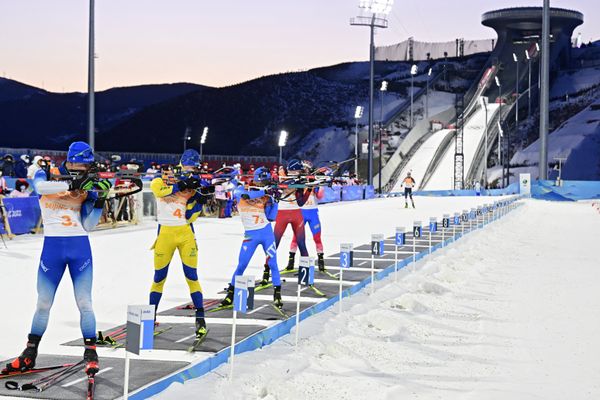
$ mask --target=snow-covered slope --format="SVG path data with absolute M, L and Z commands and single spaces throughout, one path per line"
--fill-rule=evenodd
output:
M 563 179 L 590 180 L 600 180 L 600 98 L 592 104 L 568 120 L 548 136 L 548 161 L 553 162 L 554 157 L 564 157 L 568 158 L 564 165 L 562 175 Z M 522 165 L 537 166 L 539 158 L 539 139 L 517 153 L 511 158 L 511 165 Z M 531 168 L 532 178 L 536 179 L 538 175 L 537 167 Z

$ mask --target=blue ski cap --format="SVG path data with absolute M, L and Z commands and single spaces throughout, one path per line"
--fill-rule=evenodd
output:
M 265 182 L 270 180 L 271 176 L 269 169 L 265 167 L 259 167 L 259 168 L 255 170 L 253 178 L 254 182 Z
M 200 165 L 200 156 L 198 152 L 196 150 L 192 149 L 187 149 L 183 154 L 181 158 L 180 162 L 182 166 L 188 166 L 199 167 Z
M 69 147 L 67 155 L 67 161 L 73 163 L 77 163 L 90 164 L 94 162 L 94 155 L 93 150 L 90 145 L 84 142 L 79 141 L 77 142 L 73 142 Z
M 301 171 L 303 168 L 302 162 L 301 161 L 296 159 L 293 159 L 288 162 L 287 169 L 289 171 Z

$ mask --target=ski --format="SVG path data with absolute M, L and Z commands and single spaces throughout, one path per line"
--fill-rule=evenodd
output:
M 318 270 L 318 272 L 326 275 L 334 279 L 339 279 L 339 277 L 333 274 L 326 270 Z
M 298 273 L 298 269 L 289 269 L 285 268 L 287 269 L 280 270 L 280 275 L 296 273 Z
M 0 373 L 0 379 L 8 378 L 13 376 L 17 376 L 26 375 L 45 372 L 59 369 L 71 367 L 74 363 L 68 363 L 70 364 L 55 365 L 44 367 L 34 368 L 24 371 L 11 371 L 13 372 Z
M 326 295 L 313 285 L 310 285 L 309 288 L 314 291 L 317 295 L 324 297 L 326 297 Z
M 290 315 L 289 315 L 284 311 L 282 307 L 281 308 L 274 304 L 271 304 L 275 311 L 283 317 L 287 319 L 291 318 L 290 317 Z
M 169 326 L 169 327 L 159 330 L 155 330 L 154 335 L 154 337 L 158 336 L 172 329 L 173 329 L 174 326 Z M 115 340 L 115 343 L 109 346 L 113 349 L 116 349 L 121 348 L 125 346 L 125 343 L 122 342 L 120 343 Z M 125 339 L 126 337 L 126 331 L 123 336 L 118 338 L 121 339 Z
M 20 385 L 17 381 L 7 381 L 4 386 L 9 390 L 17 390 L 21 391 L 34 390 L 41 392 L 46 389 L 61 382 L 77 372 L 85 365 L 85 361 L 83 359 L 77 363 L 46 376 Z
M 264 290 L 273 286 L 273 283 L 271 282 L 268 283 L 263 285 L 262 284 L 255 287 L 255 293 Z
M 214 306 L 215 304 L 219 304 L 221 300 L 217 299 L 210 299 L 212 300 L 208 300 L 204 301 L 203 305 L 205 309 Z M 178 310 L 196 310 L 196 308 L 193 303 L 189 303 L 182 306 L 179 306 L 175 308 Z
M 207 312 L 211 313 L 220 311 L 225 310 L 231 309 L 233 308 L 233 304 L 229 304 L 231 305 L 221 305 L 216 307 L 212 309 L 207 311 Z
M 207 337 L 210 330 L 207 330 L 205 334 L 200 337 L 196 337 L 196 338 L 193 343 L 188 349 L 188 352 L 194 352 L 198 351 L 198 350 Z

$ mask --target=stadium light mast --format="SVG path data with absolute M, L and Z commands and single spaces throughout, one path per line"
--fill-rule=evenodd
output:
M 89 0 L 89 33 L 88 56 L 88 144 L 93 148 L 95 148 L 95 95 L 94 91 L 95 81 L 95 8 L 95 0 Z
M 480 99 L 481 105 L 485 112 L 485 130 L 484 153 L 484 189 L 487 189 L 488 183 L 488 162 L 487 164 L 488 156 L 488 116 L 487 97 L 482 96 Z
M 283 130 L 280 133 L 278 144 L 280 150 L 279 155 L 279 164 L 281 167 L 282 163 L 282 155 L 283 147 L 285 147 L 287 143 L 288 133 L 287 131 Z
M 525 55 L 528 62 L 528 117 L 532 116 L 531 115 L 531 65 L 532 63 L 530 54 L 528 49 L 525 49 Z
M 382 169 L 382 138 L 384 127 L 383 117 L 384 99 L 384 95 L 388 88 L 388 81 L 382 81 L 380 89 L 381 104 L 380 113 L 379 136 L 379 150 L 378 173 L 378 186 L 379 192 L 381 195 L 382 185 L 382 179 L 381 175 Z
M 498 108 L 499 122 L 499 129 L 500 127 L 500 121 L 502 121 L 502 86 L 500 81 L 497 75 L 493 78 L 495 78 L 495 82 L 498 88 L 498 100 L 497 100 L 499 104 Z M 504 170 L 505 166 L 505 163 L 504 163 L 502 158 L 499 157 L 499 161 L 502 166 L 502 184 L 504 188 L 505 176 Z M 500 137 L 504 137 L 503 136 L 503 132 L 501 130 L 502 134 Z M 500 149 L 500 142 L 499 143 L 499 151 Z M 505 157 L 507 156 L 505 153 Z
M 206 142 L 207 136 L 209 129 L 208 127 L 204 127 L 203 132 L 201 136 L 200 143 L 200 157 L 202 161 L 203 151 L 203 146 Z
M 187 147 L 187 142 L 192 139 L 190 135 L 191 131 L 192 130 L 188 127 L 187 127 L 184 133 L 183 140 L 183 148 L 184 152 L 186 151 Z
M 369 106 L 368 129 L 368 185 L 373 185 L 373 120 L 374 98 L 374 63 L 375 51 L 374 38 L 375 28 L 379 28 L 384 29 L 388 27 L 388 22 L 386 18 L 392 8 L 394 0 L 360 0 L 359 4 L 359 8 L 364 10 L 367 15 L 362 15 L 351 19 L 350 24 L 354 26 L 368 26 L 370 29 L 370 69 L 369 92 Z
M 429 85 L 430 79 L 432 72 L 432 68 L 429 68 L 427 76 L 426 87 L 426 92 L 425 103 L 426 101 L 425 110 L 425 116 L 427 122 L 429 119 L 429 108 L 428 104 L 429 90 Z
M 364 110 L 364 106 L 357 106 L 355 112 L 354 119 L 355 117 L 355 135 L 356 133 L 355 142 L 355 151 L 354 170 L 357 180 L 359 175 L 358 172 L 358 164 L 359 152 L 358 148 L 359 144 L 359 140 L 358 121 L 362 118 Z
M 518 126 L 519 118 L 519 60 L 516 54 L 514 52 L 513 54 L 513 59 L 516 65 L 516 79 L 515 84 L 516 96 L 516 100 L 515 107 L 516 105 L 515 114 L 516 126 Z
M 413 112 L 414 98 L 414 77 L 417 73 L 418 72 L 418 68 L 416 64 L 413 64 L 410 71 L 411 77 L 411 90 L 410 97 L 411 101 L 410 114 L 410 122 L 409 126 L 411 129 L 414 125 L 414 116 Z
M 547 140 L 549 121 L 549 66 L 550 19 L 550 9 L 549 0 L 544 0 L 543 6 L 542 23 L 542 42 L 541 65 L 540 121 L 539 132 L 540 142 L 539 165 L 539 180 L 547 180 L 548 176 L 547 145 Z

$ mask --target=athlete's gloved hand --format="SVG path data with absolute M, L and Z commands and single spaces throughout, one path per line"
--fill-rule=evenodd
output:
M 83 176 L 85 177 L 76 178 L 70 181 L 69 182 L 69 191 L 78 190 L 89 190 L 93 187 L 94 181 L 90 178 L 86 176 Z
M 105 179 L 99 181 L 94 184 L 94 190 L 98 192 L 98 197 L 101 198 L 106 199 L 112 186 L 112 184 L 109 180 Z
M 181 180 L 176 183 L 177 186 L 179 191 L 184 191 L 184 190 L 188 189 L 187 183 L 186 180 Z
M 278 200 L 280 199 L 282 192 L 278 187 L 271 186 L 273 187 L 268 187 L 265 189 L 265 193 L 273 198 L 273 199 Z
M 197 178 L 191 177 L 185 180 L 186 185 L 187 189 L 194 190 L 199 188 L 200 186 L 200 182 Z
M 200 193 L 204 195 L 209 195 L 214 193 L 215 191 L 215 187 L 214 185 L 210 185 L 208 186 L 204 186 L 200 188 Z

